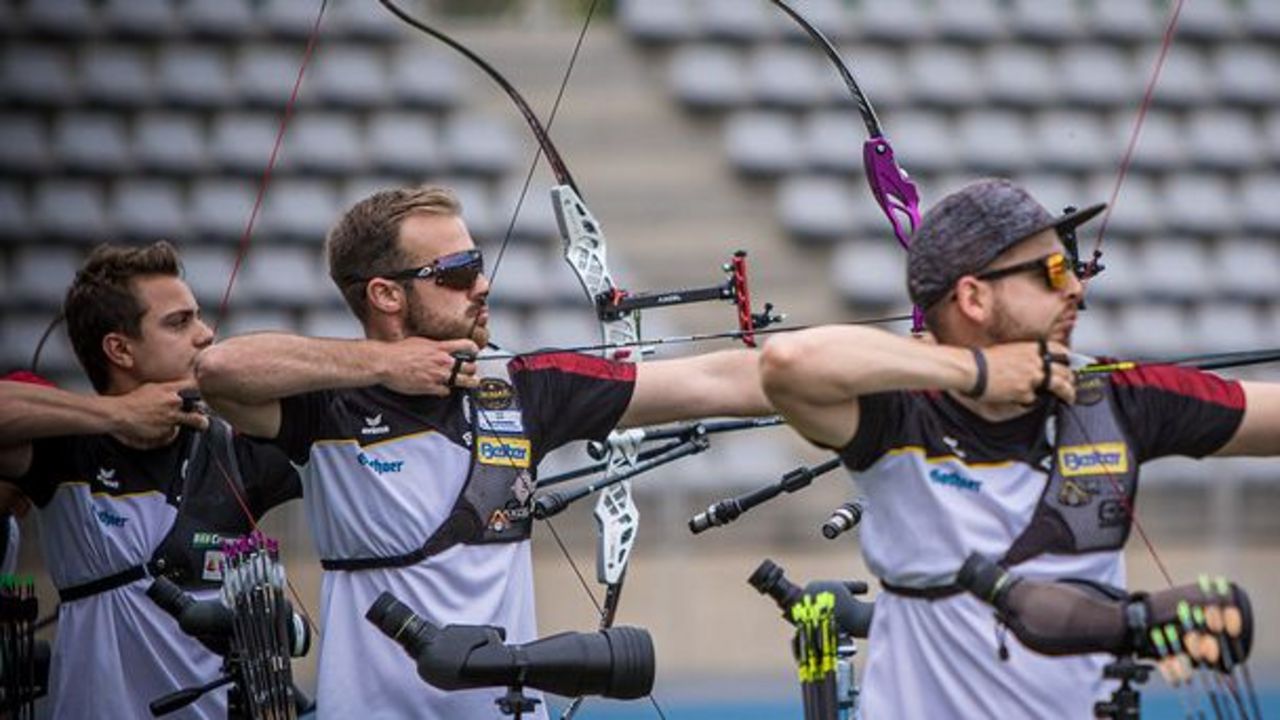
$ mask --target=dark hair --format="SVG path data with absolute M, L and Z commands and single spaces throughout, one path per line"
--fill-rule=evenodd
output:
M 439 187 L 425 186 L 380 191 L 358 202 L 345 213 L 330 231 L 326 240 L 330 275 L 354 313 L 363 323 L 368 317 L 366 287 L 370 279 L 402 270 L 408 261 L 399 243 L 400 226 L 404 219 L 414 213 L 453 216 L 461 215 L 461 204 L 450 190 Z
M 125 247 L 103 244 L 94 249 L 78 271 L 66 294 L 63 307 L 69 337 L 80 363 L 97 391 L 105 392 L 109 379 L 109 362 L 102 347 L 102 340 L 108 333 L 119 332 L 137 339 L 141 333 L 141 320 L 147 309 L 139 302 L 132 284 L 134 279 L 147 276 L 180 276 L 181 266 L 176 251 L 168 242 L 160 241 L 145 247 Z

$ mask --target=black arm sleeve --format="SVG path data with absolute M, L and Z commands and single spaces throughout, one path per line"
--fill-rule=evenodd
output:
M 59 484 L 74 479 L 77 475 L 76 459 L 81 457 L 82 451 L 74 436 L 37 439 L 32 442 L 32 460 L 26 474 L 14 481 L 15 485 L 38 507 L 45 507 L 52 498 Z
M 300 478 L 283 450 L 268 442 L 240 435 L 235 438 L 235 448 L 250 507 L 255 517 L 259 518 L 271 509 L 290 500 L 302 497 L 302 490 Z
M 272 442 L 284 452 L 288 459 L 299 464 L 307 463 L 312 443 L 324 433 L 327 412 L 334 398 L 331 391 L 322 390 L 288 397 L 280 400 L 281 418 L 279 432 Z
M 873 464 L 888 450 L 893 439 L 900 435 L 906 415 L 907 393 L 894 391 L 859 396 L 859 415 L 858 428 L 850 442 L 838 452 L 845 465 L 853 471 L 864 471 Z
M 634 390 L 635 366 L 572 353 L 556 353 L 515 359 L 509 366 L 510 375 L 519 395 L 535 457 L 539 459 L 552 450 L 574 440 L 602 440 L 616 426 L 629 404 Z
M 1170 455 L 1203 457 L 1217 451 L 1233 437 L 1244 416 L 1245 397 L 1239 383 L 1202 371 L 1171 366 L 1151 365 L 1113 374 L 1112 379 L 1118 413 L 1135 444 L 1139 462 Z

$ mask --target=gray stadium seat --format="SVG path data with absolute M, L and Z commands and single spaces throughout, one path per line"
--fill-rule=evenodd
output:
M 328 283 L 327 273 L 321 268 L 321 258 L 314 247 L 281 247 L 264 244 L 252 249 L 243 262 L 237 282 L 236 294 L 242 303 L 252 300 L 257 306 L 288 307 L 312 305 L 324 295 L 321 281 Z
M 1132 102 L 1139 89 L 1134 79 L 1134 68 L 1127 56 L 1118 49 L 1106 46 L 1080 43 L 1067 46 L 1059 56 L 1058 69 L 1062 99 L 1067 102 L 1092 106 L 1114 106 Z
M 1192 41 L 1207 41 L 1211 42 L 1237 39 L 1240 34 L 1240 27 L 1236 15 L 1235 3 L 1228 0 L 1196 0 L 1184 4 L 1179 16 L 1177 32 L 1179 37 Z
M 668 82 L 676 98 L 684 105 L 695 110 L 723 110 L 736 108 L 746 103 L 750 96 L 744 60 L 739 52 L 731 49 L 705 45 L 692 44 L 681 47 L 674 51 L 669 65 Z
M 0 182 L 0 240 L 9 241 L 22 239 L 31 233 L 32 228 L 29 219 L 28 206 L 26 194 L 20 184 L 15 182 Z
M 339 196 L 340 208 L 344 210 L 349 207 L 379 191 L 397 188 L 407 184 L 396 177 L 376 176 L 358 176 L 349 178 L 343 183 Z
M 292 180 L 280 179 L 273 182 L 266 194 L 259 229 L 261 236 L 308 243 L 318 247 L 322 243 L 329 228 L 339 217 L 343 209 L 338 206 L 335 188 L 327 182 L 312 180 Z
M 829 80 L 829 68 L 825 62 L 820 64 L 820 57 L 805 46 L 765 45 L 751 54 L 748 61 L 748 75 L 755 103 L 759 105 L 802 109 L 824 105 L 828 100 L 833 87 Z
M 833 42 L 840 42 L 850 38 L 855 30 L 852 19 L 851 10 L 843 0 L 807 0 L 799 6 L 807 19 L 818 28 Z M 800 26 L 780 12 L 771 12 L 770 17 L 782 36 L 795 40 L 807 41 L 808 36 Z
M 1208 303 L 1195 306 L 1191 312 L 1187 334 L 1194 347 L 1194 352 L 1211 353 L 1233 348 L 1258 348 L 1272 346 L 1274 338 L 1269 337 L 1263 320 L 1253 305 L 1241 303 Z
M 1073 179 L 1071 175 L 1044 171 L 1026 174 L 1015 177 L 1016 182 L 1027 189 L 1049 212 L 1056 214 L 1062 212 L 1067 205 L 1079 207 L 1106 200 L 1105 198 L 1085 196 L 1081 191 L 1080 184 Z M 1086 236 L 1092 238 L 1091 229 L 1096 233 L 1096 219 L 1079 232 L 1082 252 L 1086 254 L 1088 249 L 1093 244 L 1083 242 Z
M 1259 131 L 1251 116 L 1243 112 L 1217 109 L 1209 109 L 1191 113 L 1187 126 L 1187 137 L 1191 156 L 1198 167 L 1218 171 L 1239 171 L 1253 168 L 1266 163 L 1266 155 Z
M 1076 0 L 1015 0 L 1012 9 L 1012 32 L 1016 37 L 1027 40 L 1060 43 L 1068 42 L 1080 38 L 1084 29 L 1080 8 L 1081 3 Z
M 486 271 L 491 278 L 499 278 L 494 283 L 495 291 L 489 298 L 490 302 L 502 306 L 533 306 L 546 299 L 546 291 L 543 279 L 547 272 L 546 253 L 542 247 L 524 244 L 509 244 L 503 253 L 499 265 L 496 251 L 486 257 Z
M 1130 172 L 1125 179 L 1117 202 L 1110 208 L 1107 229 L 1108 236 L 1134 237 L 1156 233 L 1163 229 L 1166 215 L 1162 200 L 1157 195 L 1149 177 Z M 1116 171 L 1106 170 L 1090 177 L 1083 188 L 1086 202 L 1109 202 L 1116 180 Z M 1097 232 L 1101 219 L 1090 222 L 1089 230 L 1091 234 Z
M 818 111 L 809 114 L 801 124 L 801 142 L 807 167 L 813 170 L 837 172 L 847 174 L 859 174 L 863 171 L 862 148 L 867 136 L 862 122 L 855 114 L 842 108 L 835 111 Z
M 1280 299 L 1280 283 L 1275 282 L 1280 276 L 1280 245 L 1268 240 L 1252 238 L 1228 238 L 1218 242 L 1212 260 L 1210 268 L 1219 296 L 1246 301 L 1273 300 Z
M 188 246 L 182 248 L 182 261 L 184 272 L 184 278 L 207 315 L 212 315 L 226 291 L 235 264 L 236 250 L 227 248 L 203 245 Z
M 189 219 L 192 228 L 203 240 L 232 242 L 241 238 L 251 213 L 257 190 L 256 182 L 249 180 L 237 180 L 222 178 L 211 178 L 194 183 L 191 190 Z
M 300 330 L 302 334 L 311 337 L 358 339 L 364 337 L 363 329 L 360 323 L 349 309 L 345 308 L 339 309 L 327 309 L 313 310 L 306 313 L 301 324 Z
M 137 47 L 119 45 L 101 46 L 89 45 L 81 51 L 79 62 L 79 76 L 84 100 L 97 104 L 124 107 L 146 105 L 152 100 L 154 93 L 150 64 L 144 53 Z
M 1118 153 L 1115 135 L 1109 133 L 1097 114 L 1067 110 L 1042 113 L 1034 122 L 1035 143 L 1038 157 L 1046 168 L 1061 170 L 1065 172 L 1080 172 L 1113 167 Z
M 29 245 L 15 249 L 10 270 L 13 283 L 9 292 L 11 298 L 29 306 L 55 308 L 61 306 L 66 289 L 73 279 L 82 259 L 82 253 L 69 248 L 47 247 Z
M 547 247 L 550 241 L 560 239 L 559 227 L 550 198 L 550 186 L 535 182 L 529 188 L 520 212 L 516 217 L 512 233 L 513 241 L 522 241 L 539 244 L 540 247 Z M 523 181 L 523 177 L 516 177 L 506 182 L 497 192 L 496 213 L 503 219 L 504 223 L 510 223 Z
M 5 48 L 2 71 L 0 71 L 0 87 L 7 102 L 44 106 L 51 105 L 56 106 L 67 105 L 74 101 L 77 91 L 69 52 L 59 48 L 14 43 Z
M 561 307 L 536 309 L 531 315 L 530 321 L 524 324 L 524 340 L 528 343 L 527 348 L 562 348 L 592 344 L 601 342 L 599 324 L 590 310 L 584 307 L 580 313 L 572 313 Z M 511 343 L 495 337 L 495 340 L 507 348 L 511 347 Z
M 54 127 L 53 148 L 62 165 L 78 172 L 111 173 L 127 170 L 131 162 L 124 121 L 119 115 L 93 112 L 89 113 L 68 112 L 59 116 Z
M 1088 282 L 1086 292 L 1086 300 L 1099 300 L 1105 302 L 1127 301 L 1135 299 L 1139 296 L 1141 289 L 1141 278 L 1143 270 L 1138 264 L 1137 256 L 1129 244 L 1112 238 L 1104 239 L 1101 262 L 1105 270 Z M 1088 230 L 1082 229 L 1079 234 L 1079 242 L 1083 256 L 1090 257 L 1096 241 L 1097 227 L 1086 226 Z
M 495 206 L 489 184 L 473 178 L 453 178 L 441 177 L 432 179 L 423 184 L 441 185 L 451 189 L 463 207 L 463 217 L 470 233 L 478 244 L 484 241 L 496 242 L 500 241 L 510 215 L 501 213 Z
M 1200 107 L 1209 101 L 1213 90 L 1207 62 L 1200 51 L 1175 43 L 1169 50 L 1153 95 L 1154 102 L 1167 105 Z M 1144 80 L 1149 77 L 1154 64 L 1157 48 L 1151 46 L 1139 55 L 1140 59 L 1137 65 Z
M 9 368 L 27 368 L 35 349 L 54 316 L 52 310 L 30 313 L 12 314 L 5 317 L 0 325 L 0 363 Z M 57 329 L 50 337 L 43 349 L 40 358 L 40 369 L 42 374 L 55 375 L 72 371 L 77 367 L 75 357 L 65 331 Z
M 87 244 L 96 244 L 110 238 L 111 229 L 108 225 L 102 188 L 97 182 L 82 180 L 51 179 L 40 182 L 35 189 L 32 218 L 39 232 L 54 237 L 71 240 Z
M 996 44 L 983 54 L 981 64 L 981 77 L 985 78 L 987 94 L 994 102 L 1022 107 L 1033 107 L 1050 104 L 1056 101 L 1058 93 L 1053 64 L 1048 52 L 1041 48 L 1030 45 Z
M 1163 238 L 1151 240 L 1141 244 L 1135 258 L 1136 265 L 1143 270 L 1140 276 L 1143 297 L 1150 300 L 1169 301 L 1194 301 L 1209 297 L 1213 291 L 1211 277 L 1203 270 L 1209 265 L 1210 257 L 1206 246 L 1199 241 L 1180 238 Z
M 1089 306 L 1087 310 L 1079 315 L 1072 337 L 1072 347 L 1074 351 L 1090 355 L 1109 355 L 1115 351 L 1115 343 L 1113 329 L 1115 322 L 1111 313 L 1101 307 Z
M 144 113 L 136 118 L 133 130 L 133 156 L 136 163 L 146 170 L 163 173 L 193 174 L 203 171 L 208 161 L 200 119 L 196 115 L 165 112 Z
M 311 91 L 310 95 L 327 104 L 355 108 L 365 108 L 380 105 L 389 98 L 387 74 L 382 54 L 378 50 L 363 46 L 330 46 L 326 47 L 315 58 L 314 73 L 306 81 Z M 362 5 L 373 5 L 373 3 L 358 3 Z
M 841 243 L 837 246 L 831 260 L 833 285 L 845 301 L 853 304 L 883 306 L 908 303 L 906 285 L 906 254 L 896 243 L 888 241 L 850 241 Z
M 840 53 L 851 70 L 859 85 L 872 101 L 878 111 L 908 103 L 911 90 L 908 74 L 905 68 L 904 53 L 897 51 L 852 44 L 839 47 Z M 842 85 L 836 97 L 849 107 L 855 107 L 850 93 Z M 835 71 L 833 67 L 830 71 L 834 76 Z
M 1132 168 L 1141 171 L 1164 172 L 1181 168 L 1188 163 L 1188 150 L 1186 133 L 1180 122 L 1170 113 L 1153 109 L 1147 115 L 1141 127 L 1141 132 L 1132 160 Z M 1111 137 L 1115 139 L 1121 152 L 1127 147 L 1134 127 L 1134 114 L 1126 112 L 1115 115 L 1111 129 Z
M 619 0 L 618 17 L 622 26 L 632 38 L 643 43 L 674 43 L 689 39 L 696 32 L 697 26 L 693 6 L 685 0 Z
M 776 11 L 765 3 L 744 3 L 739 0 L 702 0 L 695 4 L 698 8 L 698 24 L 704 37 L 714 40 L 748 43 L 753 43 L 768 39 L 773 33 L 775 25 L 771 14 Z
M 883 117 L 886 136 L 891 140 L 898 162 L 910 172 L 948 172 L 956 169 L 959 163 L 960 147 L 950 125 L 943 114 L 904 111 Z M 854 139 L 861 140 L 865 138 L 865 130 L 860 130 Z
M 40 35 L 47 35 L 63 37 L 86 37 L 97 31 L 98 27 L 94 3 L 89 0 L 41 0 L 23 3 L 22 26 L 29 32 Z M 11 10 L 8 16 L 12 19 L 18 14 L 16 10 Z
M 1124 42 L 1136 42 L 1145 41 L 1157 36 L 1161 27 L 1162 18 L 1153 3 L 1139 2 L 1095 2 L 1084 5 L 1089 9 L 1088 26 L 1089 34 L 1103 39 Z
M 0 166 L 5 174 L 16 173 L 36 174 L 48 170 L 53 160 L 50 152 L 48 136 L 44 122 L 35 114 L 15 114 L 0 115 Z
M 852 197 L 854 192 L 848 181 L 836 178 L 809 176 L 793 176 L 781 181 L 777 188 L 777 215 L 783 228 L 793 240 L 805 243 L 829 243 L 845 239 L 853 235 L 856 229 Z
M 213 47 L 174 44 L 163 47 L 156 59 L 157 85 L 164 101 L 171 104 L 204 108 L 210 108 L 230 104 L 234 96 L 226 57 L 220 49 Z
M 1263 128 L 1264 142 L 1267 144 L 1270 157 L 1277 162 L 1280 162 L 1280 110 L 1275 110 L 1265 114 L 1262 120 Z
M 1227 102 L 1259 106 L 1273 105 L 1280 101 L 1280 53 L 1274 48 L 1260 44 L 1238 45 L 1224 43 L 1218 47 L 1212 58 L 1213 84 L 1218 97 Z M 1280 8 L 1280 3 L 1274 6 Z
M 1238 208 L 1233 190 L 1221 176 L 1201 173 L 1180 173 L 1167 179 L 1165 184 L 1162 206 L 1171 227 L 1181 231 L 1209 236 L 1234 233 L 1238 228 Z
M 761 111 L 738 111 L 728 119 L 724 135 L 729 159 L 733 167 L 739 172 L 751 176 L 768 176 L 788 173 L 799 169 L 801 164 L 800 143 L 797 129 L 792 119 L 784 114 Z
M 270 107 L 284 106 L 291 96 L 302 60 L 302 49 L 266 44 L 241 46 L 235 61 L 235 83 L 242 101 L 256 105 Z M 300 96 L 307 96 L 306 89 L 312 79 L 309 69 Z
M 447 119 L 442 129 L 442 146 L 445 150 L 451 168 L 456 172 L 499 176 L 513 167 L 519 157 L 520 146 L 510 124 L 494 115 L 475 113 L 456 113 Z
M 112 226 L 118 233 L 127 237 L 149 242 L 161 239 L 179 241 L 187 237 L 186 210 L 180 187 L 171 181 L 150 179 L 122 179 L 115 183 L 109 208 Z
M 289 158 L 290 166 L 302 171 L 314 173 L 347 174 L 363 171 L 364 157 L 360 132 L 350 114 L 331 112 L 312 112 L 299 115 L 294 119 L 285 136 L 285 155 Z
M 215 3 L 204 0 L 187 0 L 181 7 L 181 13 L 187 32 L 198 37 L 225 38 L 231 39 L 251 37 L 255 29 L 254 17 L 249 0 L 219 0 Z
M 395 52 L 391 59 L 391 86 L 397 106 L 442 109 L 449 109 L 459 104 L 463 97 L 463 81 L 457 64 L 453 58 L 436 49 L 415 44 L 408 44 Z
M 1141 303 L 1122 306 L 1118 312 L 1117 331 L 1115 335 L 1116 350 L 1121 357 L 1150 358 L 1162 358 L 1186 354 L 1195 350 L 1185 329 L 1186 325 L 1186 316 L 1177 306 L 1165 304 Z
M 930 10 L 919 0 L 865 0 L 856 7 L 857 12 L 853 24 L 864 38 L 889 42 L 908 42 L 928 39 L 933 33 Z
M 281 37 L 303 39 L 310 36 L 320 8 L 320 0 L 266 0 L 257 8 L 257 21 L 271 33 Z
M 1241 181 L 1239 210 L 1241 222 L 1245 230 L 1280 238 L 1280 174 L 1271 172 L 1244 176 Z
M 1248 32 L 1253 36 L 1261 40 L 1280 40 L 1280 5 L 1271 0 L 1244 0 L 1243 16 L 1243 23 Z
M 219 338 L 227 338 L 246 334 L 262 332 L 282 332 L 293 333 L 298 331 L 298 324 L 291 313 L 283 310 L 265 310 L 236 307 L 230 311 L 225 319 L 219 318 L 217 333 Z
M 1013 112 L 994 110 L 977 110 L 964 113 L 958 120 L 956 132 L 962 161 L 968 166 L 984 172 L 1008 173 L 1015 172 L 1029 165 L 1033 160 L 1033 145 L 1023 116 Z
M 324 19 L 324 29 L 334 35 L 368 41 L 391 41 L 402 37 L 403 26 L 377 2 L 341 2 L 331 8 L 332 14 Z
M 368 160 L 373 169 L 382 172 L 414 174 L 428 174 L 439 170 L 443 166 L 442 150 L 438 139 L 434 116 L 427 112 L 396 111 L 375 113 L 371 116 L 366 134 Z
M 488 325 L 491 341 L 506 351 L 520 351 L 530 349 L 532 345 L 525 336 L 525 330 L 526 322 L 524 318 L 525 313 L 513 308 L 490 307 Z
M 178 28 L 174 5 L 170 0 L 106 0 L 101 12 L 99 21 L 112 35 L 126 37 L 149 38 L 161 38 L 173 36 Z
M 973 53 L 957 47 L 934 45 L 919 45 L 908 51 L 907 70 L 912 96 L 918 101 L 926 104 L 950 107 L 962 107 L 981 102 L 983 98 L 977 65 Z
M 1006 30 L 1004 9 L 998 6 L 996 0 L 952 0 L 935 6 L 933 18 L 935 32 L 940 39 L 965 43 L 990 43 L 1000 40 L 1005 36 Z
M 278 119 L 269 113 L 226 112 L 215 117 L 211 131 L 209 146 L 212 161 L 218 166 L 232 172 L 251 174 L 261 174 L 266 167 L 279 130 Z M 277 159 L 277 167 L 288 167 L 289 161 L 287 154 L 281 154 Z

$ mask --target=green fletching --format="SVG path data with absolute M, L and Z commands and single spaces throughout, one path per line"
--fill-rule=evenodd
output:
M 1177 616 L 1184 626 L 1190 624 L 1191 620 L 1191 611 L 1189 603 L 1184 600 L 1179 602 L 1177 609 Z
M 1193 617 L 1197 626 L 1205 626 L 1206 621 L 1203 609 L 1201 606 L 1195 606 L 1192 612 Z
M 1167 646 L 1161 633 L 1159 628 L 1152 628 L 1149 633 L 1152 640 L 1160 655 L 1164 655 L 1167 651 Z
M 1198 585 L 1205 594 L 1212 594 L 1211 583 L 1209 576 L 1206 574 L 1200 574 L 1198 577 Z
M 1219 576 L 1215 580 L 1217 588 L 1219 594 L 1225 597 L 1230 595 L 1229 585 L 1225 577 Z

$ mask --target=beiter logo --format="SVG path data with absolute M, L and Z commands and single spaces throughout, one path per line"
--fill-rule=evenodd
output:
M 531 445 L 528 439 L 487 436 L 479 436 L 478 441 L 478 459 L 482 464 L 505 466 L 519 468 L 529 468 L 531 463 Z
M 1128 462 L 1127 447 L 1122 443 L 1114 442 L 1085 445 L 1064 446 L 1058 450 L 1059 467 L 1063 476 L 1102 475 L 1128 473 Z

